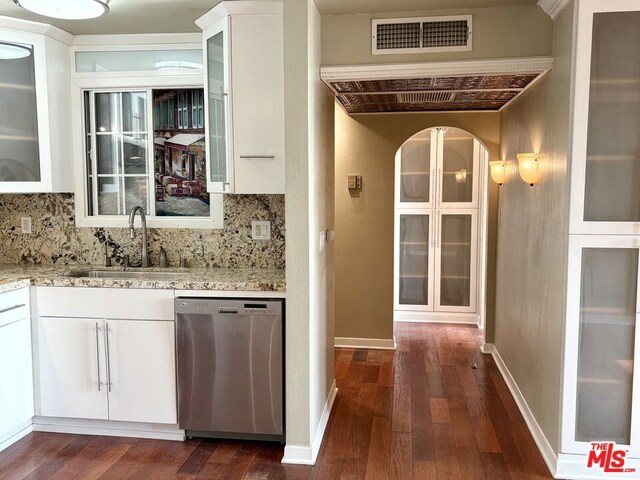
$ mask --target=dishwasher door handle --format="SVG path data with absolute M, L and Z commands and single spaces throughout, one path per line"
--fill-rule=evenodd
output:
M 221 314 L 238 314 L 239 312 L 240 311 L 236 308 L 226 307 L 219 307 L 218 309 L 218 313 Z

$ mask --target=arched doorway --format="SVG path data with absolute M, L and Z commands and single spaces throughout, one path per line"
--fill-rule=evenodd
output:
M 427 128 L 407 139 L 396 153 L 394 223 L 394 321 L 454 323 L 474 324 L 484 329 L 486 312 L 487 203 L 488 148 L 476 137 L 463 129 L 449 127 Z

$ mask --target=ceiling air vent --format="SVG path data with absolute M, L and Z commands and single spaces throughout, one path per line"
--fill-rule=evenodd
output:
M 468 51 L 472 49 L 472 15 L 462 16 L 421 17 L 413 18 L 379 19 L 372 20 L 372 54 L 389 54 L 439 52 Z
M 398 103 L 403 104 L 415 104 L 434 103 L 451 102 L 455 97 L 456 92 L 446 91 L 428 91 L 424 92 L 419 92 L 401 93 L 397 94 Z

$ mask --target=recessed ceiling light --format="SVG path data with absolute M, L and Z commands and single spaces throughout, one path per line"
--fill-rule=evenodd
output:
M 33 51 L 28 47 L 23 45 L 0 42 L 0 59 L 4 60 L 19 59 L 29 57 Z
M 106 14 L 109 10 L 107 3 L 100 0 L 13 0 L 15 4 L 37 14 L 49 17 L 69 20 L 86 19 L 99 17 Z

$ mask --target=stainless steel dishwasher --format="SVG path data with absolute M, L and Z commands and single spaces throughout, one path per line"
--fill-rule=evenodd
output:
M 178 382 L 178 410 L 179 426 L 190 437 L 205 437 L 284 441 L 283 400 L 283 335 L 284 305 L 282 300 L 177 298 L 175 302 Z

